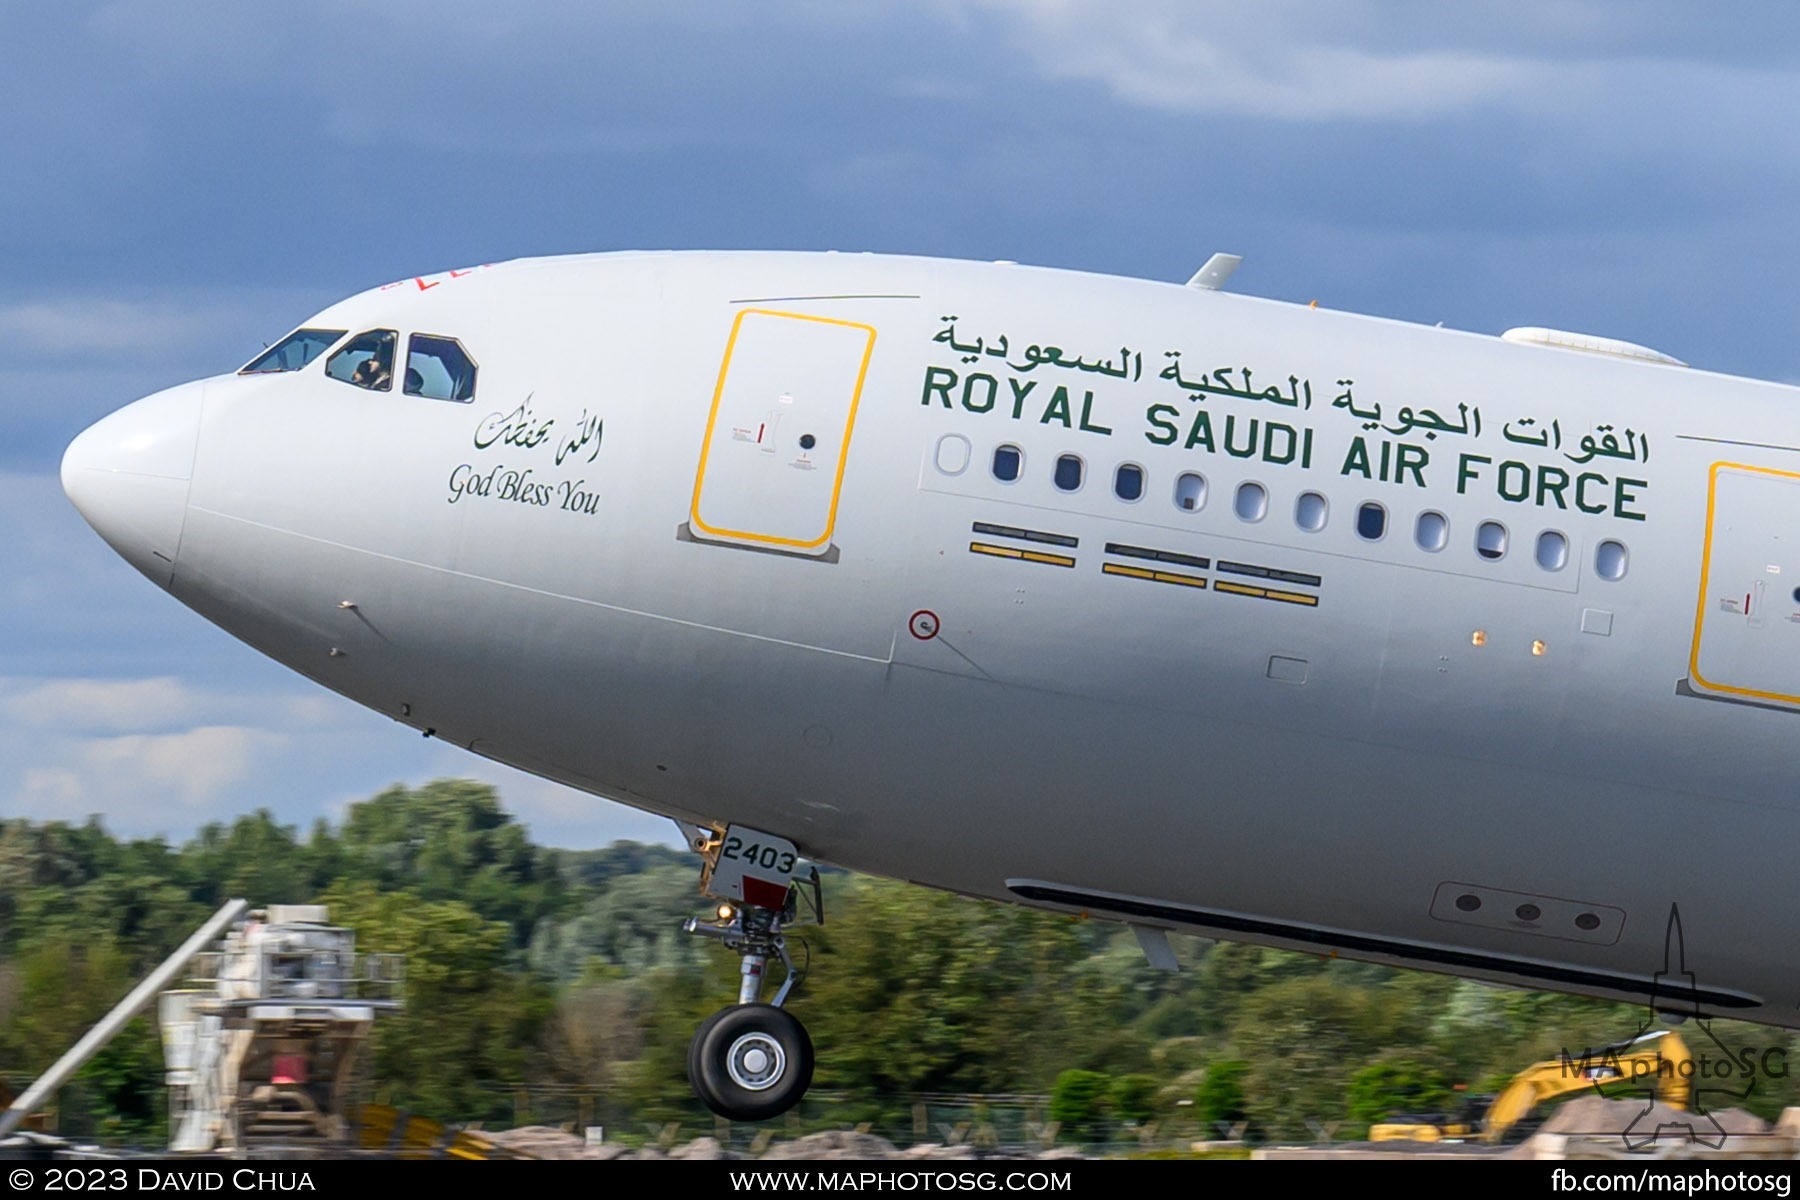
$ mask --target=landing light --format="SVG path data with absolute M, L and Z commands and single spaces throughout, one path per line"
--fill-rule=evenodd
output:
M 717 908 L 717 915 L 720 921 L 730 921 L 735 917 L 736 913 L 734 907 L 728 903 L 721 903 Z

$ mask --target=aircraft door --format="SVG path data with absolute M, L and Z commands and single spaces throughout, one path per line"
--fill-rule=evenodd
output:
M 1800 474 L 1730 463 L 1715 463 L 1711 469 L 1705 554 L 1690 664 L 1690 686 L 1698 693 L 1758 703 L 1800 706 L 1800 518 Z
M 791 554 L 828 557 L 847 452 L 875 337 L 874 327 L 840 319 L 748 308 L 735 318 L 720 370 L 693 493 L 689 522 L 693 537 Z

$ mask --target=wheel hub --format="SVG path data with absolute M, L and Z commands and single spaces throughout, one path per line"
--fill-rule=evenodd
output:
M 726 1057 L 727 1072 L 735 1084 L 751 1091 L 764 1091 L 779 1082 L 786 1068 L 786 1055 L 778 1041 L 766 1033 L 752 1032 L 739 1037 L 731 1044 Z

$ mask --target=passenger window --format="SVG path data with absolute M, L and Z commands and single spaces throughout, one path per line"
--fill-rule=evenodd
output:
M 945 475 L 954 476 L 960 475 L 969 465 L 972 448 L 968 439 L 959 434 L 947 434 L 940 438 L 937 444 L 935 454 L 935 463 L 938 470 Z
M 1077 491 L 1082 485 L 1084 473 L 1084 464 L 1078 456 L 1071 454 L 1066 454 L 1059 457 L 1056 463 L 1054 474 L 1054 483 L 1057 488 L 1066 492 Z
M 1145 478 L 1143 468 L 1134 464 L 1122 464 L 1116 469 L 1114 487 L 1115 495 L 1123 501 L 1138 501 L 1143 495 Z
M 995 449 L 992 462 L 992 473 L 997 480 L 1010 483 L 1016 481 L 1020 476 L 1022 464 L 1022 452 L 1018 447 L 1011 445 L 1002 445 Z
M 298 371 L 307 365 L 344 335 L 346 330 L 310 329 L 303 328 L 293 333 L 265 351 L 237 373 L 242 375 Z
M 477 367 L 457 339 L 430 335 L 414 334 L 409 337 L 409 352 L 403 390 L 405 394 L 440 400 L 463 402 L 473 401 Z
M 1448 520 L 1442 513 L 1428 510 L 1419 514 L 1415 529 L 1415 541 L 1420 548 L 1433 553 L 1440 552 L 1448 543 Z
M 1566 536 L 1557 531 L 1549 530 L 1539 534 L 1536 544 L 1536 558 L 1539 566 L 1548 571 L 1561 571 L 1566 564 L 1568 559 L 1568 542 Z
M 1203 476 L 1195 473 L 1184 473 L 1177 479 L 1174 494 L 1174 501 L 1177 508 L 1187 512 L 1197 511 L 1204 506 L 1207 492 L 1207 484 Z
M 1267 513 L 1268 497 L 1266 489 L 1258 483 L 1247 482 L 1239 485 L 1234 498 L 1234 511 L 1241 520 L 1248 522 L 1256 522 L 1262 520 Z
M 1366 502 L 1359 507 L 1356 523 L 1356 531 L 1361 538 L 1370 541 L 1378 541 L 1385 535 L 1387 519 L 1386 511 L 1381 504 L 1374 502 Z
M 391 330 L 373 330 L 359 334 L 327 360 L 326 373 L 334 379 L 368 389 L 385 391 L 390 389 L 398 333 Z
M 1482 558 L 1492 561 L 1497 561 L 1505 556 L 1508 543 L 1508 533 L 1504 526 L 1494 521 L 1481 522 L 1478 528 L 1476 546 L 1478 553 Z
M 1603 580 L 1616 581 L 1622 579 L 1626 573 L 1628 565 L 1628 550 L 1622 543 L 1612 540 L 1600 542 L 1596 550 L 1596 572 Z
M 1328 502 L 1324 496 L 1316 492 L 1307 491 L 1301 494 L 1297 500 L 1295 514 L 1296 524 L 1304 531 L 1315 532 L 1324 528 L 1328 514 Z

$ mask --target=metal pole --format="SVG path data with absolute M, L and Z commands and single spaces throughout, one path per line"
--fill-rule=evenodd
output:
M 0 1138 L 9 1134 L 37 1107 L 106 1044 L 186 967 L 190 960 L 218 937 L 249 906 L 246 898 L 231 899 L 203 926 L 146 978 L 0 1115 Z

